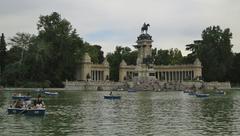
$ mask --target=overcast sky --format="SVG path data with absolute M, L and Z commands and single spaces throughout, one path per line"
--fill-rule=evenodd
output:
M 229 28 L 233 34 L 232 44 L 234 44 L 233 51 L 236 52 L 240 52 L 240 0 L 0 0 L 0 33 L 4 33 L 7 38 L 11 37 L 17 32 L 25 32 L 37 34 L 37 29 L 36 24 L 40 15 L 48 15 L 55 11 L 59 13 L 70 22 L 84 40 L 92 44 L 98 44 L 102 46 L 105 53 L 114 51 L 116 45 L 132 47 L 136 41 L 137 37 L 140 33 L 140 29 L 143 23 L 145 22 L 150 24 L 149 33 L 154 39 L 153 47 L 165 49 L 176 48 L 180 49 L 185 56 L 188 52 L 185 51 L 185 45 L 191 43 L 195 40 L 201 39 L 201 32 L 207 27 L 213 25 L 220 25 L 221 29 Z

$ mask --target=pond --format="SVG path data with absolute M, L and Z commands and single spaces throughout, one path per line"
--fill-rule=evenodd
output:
M 228 91 L 226 95 L 211 95 L 207 98 L 198 98 L 182 92 L 173 91 L 165 92 L 113 92 L 114 95 L 121 95 L 121 100 L 110 100 L 104 99 L 104 95 L 108 95 L 110 93 L 106 91 L 60 91 L 58 96 L 43 96 L 45 104 L 47 105 L 47 111 L 45 116 L 39 117 L 20 115 L 8 115 L 6 111 L 11 101 L 11 97 L 14 91 L 0 91 L 0 135 L 15 135 L 22 136 L 20 135 L 59 136 L 63 136 L 67 135 L 71 136 L 80 135 L 88 136 L 92 135 L 103 136 L 127 136 L 125 135 L 138 136 L 144 135 L 153 136 L 165 135 L 168 136 L 193 136 L 237 135 L 240 135 L 240 91 Z M 30 92 L 32 96 L 38 96 L 34 92 Z M 27 91 L 23 91 L 22 93 L 27 93 Z

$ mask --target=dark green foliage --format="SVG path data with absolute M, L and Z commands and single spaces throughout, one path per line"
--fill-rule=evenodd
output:
M 107 58 L 110 66 L 110 80 L 118 81 L 119 79 L 119 66 L 122 60 L 125 60 L 128 65 L 136 65 L 137 53 L 136 51 L 130 51 L 132 50 L 128 47 L 125 47 L 117 46 L 114 52 L 115 53 L 111 53 L 107 54 Z
M 76 32 L 76 30 L 72 28 L 71 24 L 66 19 L 62 19 L 60 15 L 58 13 L 54 12 L 50 15 L 44 16 L 40 16 L 40 19 L 37 25 L 38 27 L 39 34 L 38 36 L 38 40 L 44 42 L 48 44 L 47 49 L 46 60 L 47 60 L 44 64 L 44 73 L 48 76 L 44 78 L 46 78 L 51 81 L 52 85 L 55 86 L 62 86 L 61 82 L 68 79 L 69 80 L 73 80 L 73 79 L 75 72 L 75 68 L 77 61 L 77 60 L 80 55 L 79 53 L 83 54 L 82 53 L 81 50 L 83 50 L 83 42 Z
M 240 53 L 235 53 L 237 54 L 234 54 L 232 66 L 229 72 L 230 78 L 231 76 L 231 81 L 232 83 L 236 83 L 240 84 Z
M 38 21 L 37 26 L 39 32 L 37 36 L 25 33 L 17 33 L 14 37 L 10 39 L 10 43 L 11 47 L 7 54 L 8 54 L 7 63 L 8 64 L 7 69 L 3 74 L 3 78 L 2 83 L 9 86 L 30 86 L 32 85 L 37 87 L 40 85 L 47 87 L 47 86 L 54 87 L 63 87 L 62 82 L 66 80 L 74 80 L 75 73 L 77 64 L 81 59 L 84 52 L 88 52 L 92 58 L 93 63 L 102 63 L 104 59 L 103 52 L 100 45 L 91 45 L 83 41 L 79 36 L 76 31 L 67 20 L 61 18 L 60 14 L 54 12 L 50 15 L 40 16 Z
M 183 58 L 181 51 L 177 49 L 164 50 L 160 49 L 160 51 L 159 49 L 154 57 L 153 55 L 154 59 L 154 64 L 159 65 L 169 65 L 182 64 Z
M 66 19 L 62 19 L 58 13 L 55 12 L 50 15 L 42 16 L 41 15 L 37 24 L 39 33 L 37 36 L 25 33 L 17 33 L 10 41 L 11 47 L 7 53 L 8 56 L 7 61 L 7 70 L 3 74 L 3 78 L 2 83 L 9 86 L 28 86 L 32 85 L 37 86 L 41 85 L 46 86 L 57 87 L 61 87 L 63 86 L 62 82 L 66 80 L 74 80 L 76 65 L 80 60 L 85 51 L 92 52 L 92 56 L 96 55 L 96 63 L 101 63 L 103 60 L 103 53 L 100 46 L 92 46 L 84 42 L 78 35 L 71 25 Z
M 89 43 L 85 43 L 85 47 L 84 48 L 85 52 L 88 52 L 91 58 L 91 61 L 96 64 L 101 64 L 104 60 L 104 54 L 102 50 L 101 49 L 102 47 L 98 45 L 90 45 Z
M 213 26 L 206 28 L 202 33 L 202 40 L 196 41 L 192 44 L 186 45 L 186 49 L 191 51 L 193 52 L 187 56 L 191 59 L 188 60 L 194 60 L 195 58 L 199 58 L 202 63 L 203 67 L 203 76 L 204 80 L 209 81 L 226 81 L 230 80 L 230 78 L 228 74 L 231 66 L 233 54 L 231 50 L 233 45 L 231 43 L 230 39 L 232 38 L 232 34 L 229 29 L 225 29 L 223 30 L 218 26 Z
M 6 51 L 6 44 L 4 34 L 2 33 L 0 40 L 0 76 L 2 74 L 5 68 L 6 62 L 6 54 L 7 56 Z

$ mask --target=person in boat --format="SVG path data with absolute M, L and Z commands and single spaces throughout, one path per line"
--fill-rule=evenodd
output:
M 14 100 L 10 106 L 10 108 L 13 108 L 14 107 L 15 109 L 16 105 L 16 100 Z
M 111 96 L 112 96 L 112 91 L 108 94 Z
M 29 99 L 25 101 L 24 102 L 24 106 L 27 108 L 31 108 L 32 101 Z
M 38 97 L 34 102 L 34 106 L 37 108 L 43 108 L 44 107 L 44 103 L 40 94 L 39 93 Z
M 23 106 L 23 104 L 21 100 L 17 100 L 15 104 L 14 105 L 15 108 L 22 108 Z

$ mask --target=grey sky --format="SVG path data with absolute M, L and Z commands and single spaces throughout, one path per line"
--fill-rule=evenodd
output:
M 110 52 L 114 50 L 116 45 L 133 47 L 131 45 L 135 44 L 136 39 L 140 32 L 140 28 L 144 22 L 150 23 L 149 33 L 152 35 L 154 40 L 153 47 L 166 49 L 173 48 L 179 48 L 184 54 L 188 53 L 185 50 L 185 45 L 191 43 L 195 40 L 200 39 L 202 30 L 211 25 L 220 25 L 222 29 L 226 28 L 230 28 L 233 35 L 232 43 L 234 44 L 233 51 L 236 52 L 240 52 L 239 42 L 240 44 L 240 0 L 37 0 L 0 0 L 0 32 L 5 34 L 7 37 L 11 37 L 17 32 L 37 33 L 36 24 L 40 15 L 47 15 L 54 11 L 60 13 L 64 19 L 65 18 L 71 22 L 73 26 L 84 40 L 93 44 L 100 44 L 105 52 Z

